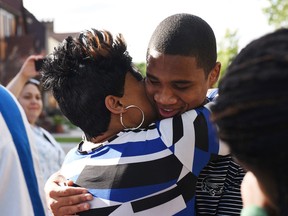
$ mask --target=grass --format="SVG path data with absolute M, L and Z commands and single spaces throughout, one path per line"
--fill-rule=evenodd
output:
M 82 140 L 80 136 L 79 138 L 77 137 L 57 137 L 55 138 L 57 142 L 62 143 L 78 143 Z

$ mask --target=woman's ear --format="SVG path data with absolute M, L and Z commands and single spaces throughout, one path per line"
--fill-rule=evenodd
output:
M 112 113 L 115 114 L 119 114 L 123 112 L 124 111 L 124 107 L 121 102 L 120 100 L 121 98 L 111 95 L 107 95 L 109 96 L 106 96 L 105 101 L 105 105 L 108 110 Z

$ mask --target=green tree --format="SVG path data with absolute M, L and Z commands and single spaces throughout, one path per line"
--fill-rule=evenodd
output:
M 221 70 L 219 79 L 217 83 L 216 82 L 216 86 L 218 86 L 218 83 L 225 73 L 229 65 L 235 56 L 237 55 L 239 47 L 238 45 L 239 39 L 237 35 L 238 31 L 236 30 L 233 31 L 229 29 L 226 29 L 226 32 L 224 38 L 220 40 L 220 41 L 218 44 L 218 61 L 222 62 L 221 63 Z
M 267 7 L 263 8 L 264 15 L 265 14 L 268 18 L 268 24 L 274 26 L 276 29 L 282 27 L 288 27 L 288 15 L 287 17 L 288 11 L 288 0 L 267 0 L 269 4 Z
M 136 66 L 143 76 L 146 76 L 146 65 L 143 61 L 142 63 L 135 63 Z

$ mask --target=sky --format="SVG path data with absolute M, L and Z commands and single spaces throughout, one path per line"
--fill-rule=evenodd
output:
M 256 38 L 273 30 L 268 24 L 268 19 L 262 11 L 263 7 L 267 6 L 267 0 L 23 0 L 24 7 L 30 11 L 39 21 L 54 21 L 54 32 L 58 33 L 71 32 L 78 32 L 92 28 L 110 30 L 113 34 L 122 33 L 126 40 L 128 46 L 128 50 L 136 63 L 145 62 L 145 55 L 149 40 L 155 28 L 162 20 L 171 15 L 177 13 L 190 13 L 198 16 L 207 21 L 214 31 L 217 41 L 220 42 L 223 38 L 227 29 L 238 31 L 239 43 L 240 49 Z

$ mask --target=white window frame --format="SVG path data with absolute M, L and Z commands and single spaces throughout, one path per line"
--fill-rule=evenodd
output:
M 3 9 L 0 8 L 0 38 L 2 38 L 7 37 L 15 34 L 14 29 L 13 29 L 15 21 L 15 16 L 12 14 Z

